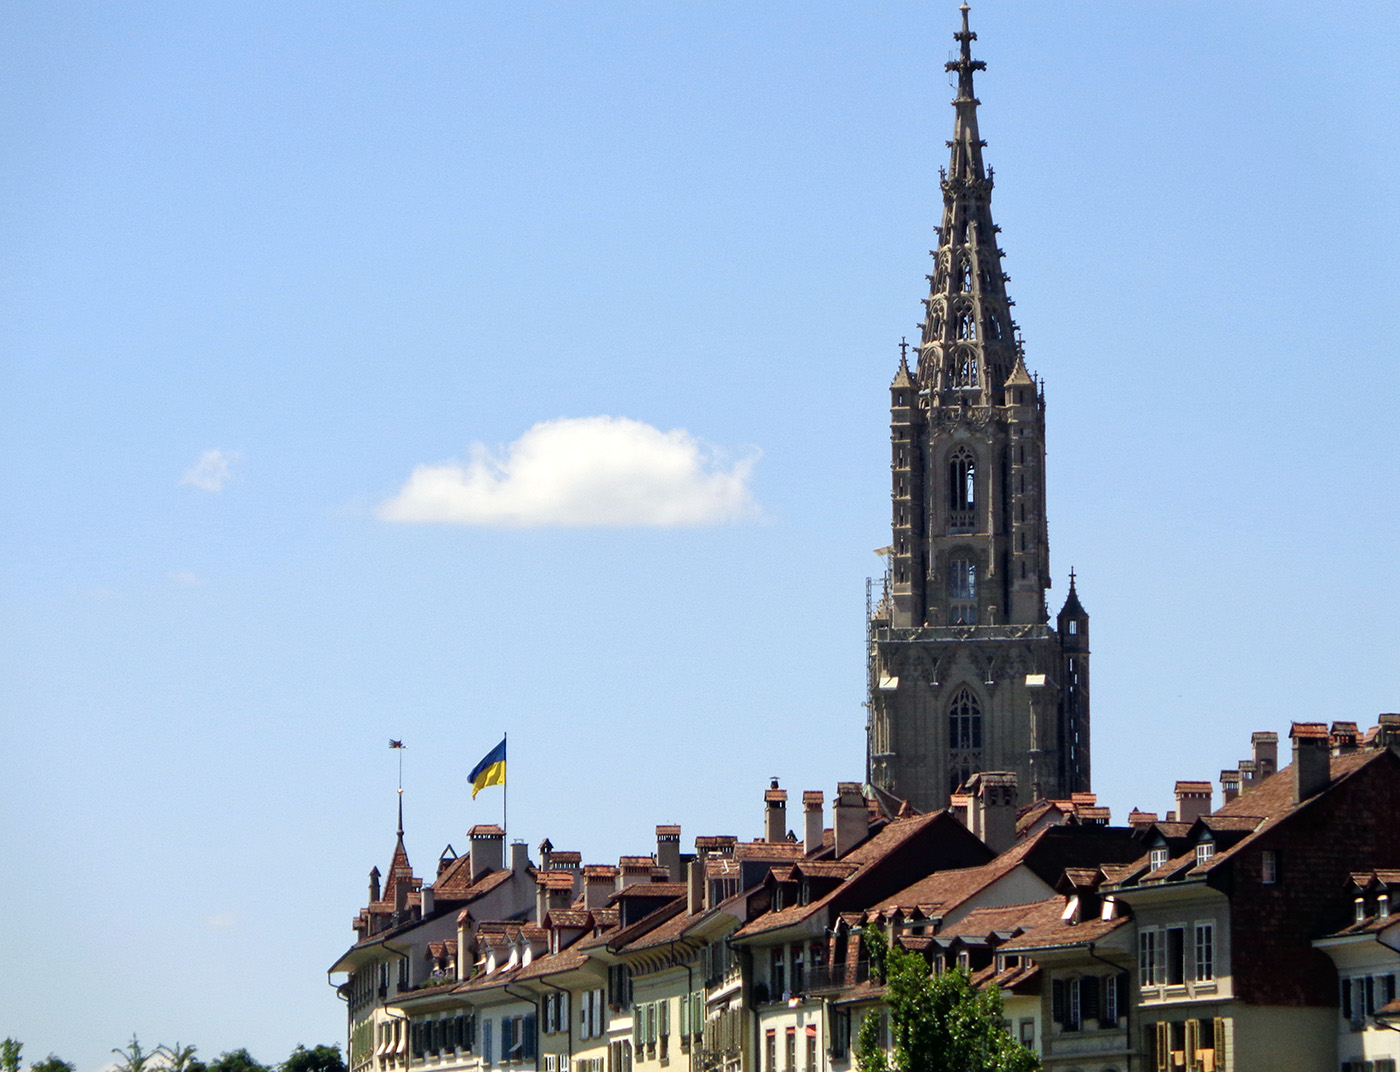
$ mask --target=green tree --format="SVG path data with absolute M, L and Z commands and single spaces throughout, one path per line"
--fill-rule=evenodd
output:
M 271 1068 L 260 1063 L 251 1056 L 245 1047 L 240 1049 L 223 1053 L 207 1066 L 207 1072 L 274 1072 Z
M 126 1048 L 121 1049 L 113 1048 L 112 1053 L 117 1055 L 119 1059 L 115 1064 L 117 1072 L 154 1072 L 158 1068 L 156 1052 L 146 1052 L 134 1033 Z
M 981 990 L 973 987 L 966 972 L 959 969 L 933 974 L 921 954 L 888 947 L 879 933 L 867 930 L 863 935 L 876 974 L 885 980 L 885 1002 L 890 1022 L 889 1051 L 881 1046 L 880 1014 L 871 1013 L 862 1021 L 855 1052 L 860 1072 L 1034 1072 L 1041 1067 L 1037 1057 L 1009 1035 L 1005 1028 L 1000 991 L 994 987 Z
M 51 1053 L 44 1060 L 30 1064 L 30 1072 L 76 1072 L 76 1066 L 71 1062 L 66 1061 Z
M 346 1072 L 346 1067 L 338 1046 L 317 1045 L 309 1050 L 299 1043 L 294 1051 L 280 1067 L 280 1072 Z
M 0 1068 L 5 1072 L 20 1072 L 21 1055 L 23 1044 L 7 1036 L 0 1044 Z
M 178 1042 L 172 1046 L 163 1044 L 158 1046 L 155 1052 L 160 1058 L 164 1072 L 206 1072 L 206 1065 L 195 1057 L 196 1047 L 192 1045 L 181 1046 Z

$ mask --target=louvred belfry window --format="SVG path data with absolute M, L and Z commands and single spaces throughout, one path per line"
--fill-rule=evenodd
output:
M 977 500 L 977 466 L 975 457 L 968 448 L 959 446 L 950 456 L 947 471 L 949 494 L 949 531 L 972 531 L 975 523 Z
M 950 785 L 955 787 L 964 783 L 973 773 L 981 768 L 982 719 L 979 702 L 970 689 L 963 687 L 954 697 L 948 712 L 949 736 Z

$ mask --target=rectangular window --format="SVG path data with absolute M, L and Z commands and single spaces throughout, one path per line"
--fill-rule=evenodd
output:
M 1214 980 L 1213 923 L 1198 923 L 1195 927 L 1195 948 L 1194 977 L 1196 982 L 1208 982 Z
M 1162 980 L 1162 967 L 1158 949 L 1159 930 L 1147 929 L 1139 933 L 1139 973 L 1140 985 L 1144 988 L 1159 984 Z
M 1267 885 L 1277 884 L 1277 857 L 1274 851 L 1265 850 L 1261 854 L 1261 883 Z
M 770 958 L 770 999 L 777 1002 L 786 994 L 785 953 L 784 948 L 776 948 L 771 951 Z
M 1035 1038 L 1035 1022 L 1034 1018 L 1022 1018 L 1019 1022 L 1019 1038 L 1022 1045 L 1029 1049 L 1034 1050 Z
M 765 1035 L 765 1057 L 764 1062 L 765 1072 L 778 1072 L 777 1063 L 777 1050 L 776 1033 L 775 1029 L 768 1029 Z
M 1119 1020 L 1118 1001 L 1118 975 L 1103 977 L 1103 988 L 1102 1013 L 1099 1026 L 1106 1028 L 1116 1026 Z
M 804 989 L 805 982 L 804 963 L 804 954 L 802 945 L 792 946 L 791 957 L 791 990 L 793 994 L 801 993 Z
M 843 1059 L 847 1057 L 849 1050 L 850 1026 L 850 1012 L 846 1010 L 832 1010 L 830 1022 L 831 1028 L 831 1054 L 834 1058 Z
M 482 1021 L 482 1059 L 484 1065 L 489 1066 L 494 1063 L 493 1052 L 493 1022 L 490 1018 Z
M 810 1026 L 806 1028 L 805 1046 L 806 1054 L 806 1063 L 805 1068 L 806 1072 L 818 1072 L 817 1040 L 816 1027 Z
M 785 1032 L 785 1072 L 797 1072 L 797 1054 L 796 1027 L 788 1027 Z
M 1185 927 L 1171 927 L 1165 929 L 1165 964 L 1166 976 L 1165 981 L 1167 985 L 1181 985 L 1185 983 Z
M 1204 842 L 1196 845 L 1196 858 L 1197 866 L 1203 866 L 1211 860 L 1214 854 L 1214 846 L 1213 842 Z
M 1077 978 L 1067 981 L 1066 994 L 1067 998 L 1066 1013 L 1064 1023 L 1064 1031 L 1076 1031 L 1080 1029 L 1082 1022 L 1081 989 L 1081 980 Z
M 1149 856 L 1149 864 L 1151 869 L 1155 870 L 1163 866 L 1168 862 L 1169 856 L 1169 851 L 1165 846 L 1151 849 Z

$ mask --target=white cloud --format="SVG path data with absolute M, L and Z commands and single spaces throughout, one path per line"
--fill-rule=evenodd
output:
M 192 486 L 207 492 L 220 492 L 231 477 L 231 465 L 241 457 L 240 452 L 215 449 L 203 451 L 194 465 L 184 473 L 179 484 Z
M 756 516 L 758 511 L 747 484 L 758 454 L 729 463 L 681 428 L 666 432 L 627 417 L 563 418 L 536 424 L 499 453 L 474 443 L 467 464 L 418 465 L 397 495 L 379 505 L 376 515 L 387 521 L 503 527 L 696 526 L 722 524 Z

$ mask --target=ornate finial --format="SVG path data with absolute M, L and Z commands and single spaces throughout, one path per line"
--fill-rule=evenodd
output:
M 1075 586 L 1076 573 L 1072 566 L 1069 575 L 1070 589 L 1073 593 Z
M 900 342 L 901 362 L 907 365 L 907 354 L 908 348 L 907 337 L 902 337 Z

